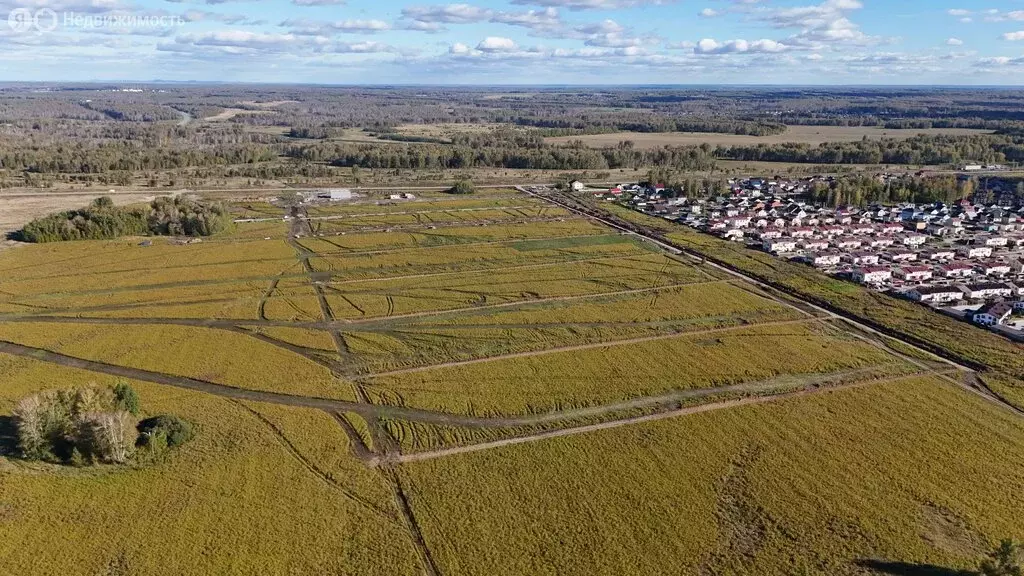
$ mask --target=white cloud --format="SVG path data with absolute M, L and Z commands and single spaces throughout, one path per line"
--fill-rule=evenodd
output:
M 1024 31 L 1019 31 L 1015 32 L 1009 32 L 1002 35 L 1003 39 L 1010 41 L 1019 41 L 1024 40 Z
M 710 8 L 705 8 L 699 12 L 699 15 L 706 18 L 710 18 L 718 16 L 722 13 L 714 9 Z
M 972 14 L 971 10 L 961 9 L 950 9 L 946 11 L 950 16 L 959 17 L 968 16 Z
M 753 41 L 742 40 L 731 40 L 720 43 L 713 39 L 703 39 L 698 42 L 694 48 L 694 53 L 699 54 L 721 54 L 744 53 L 777 53 L 785 51 L 788 47 L 776 41 L 765 39 Z
M 488 22 L 528 28 L 537 32 L 554 32 L 564 25 L 557 10 L 551 7 L 539 10 L 530 10 L 523 12 L 496 12 L 490 9 L 467 4 L 448 4 L 450 5 L 416 6 L 403 9 L 399 28 L 429 32 L 437 32 L 445 30 L 444 24 L 468 24 Z
M 467 4 L 451 4 L 439 6 L 416 6 L 404 8 L 402 12 L 403 18 L 416 21 L 425 22 L 455 24 L 462 24 L 482 22 L 488 19 L 493 15 L 491 10 Z
M 518 47 L 514 41 L 508 38 L 500 37 L 487 37 L 477 45 L 476 49 L 483 52 L 508 52 L 515 51 Z
M 947 38 L 946 44 L 950 46 L 961 46 L 965 43 L 964 42 L 958 38 L 952 37 L 948 39 Z
M 799 29 L 799 32 L 793 35 L 785 42 L 789 45 L 800 45 L 817 49 L 836 44 L 847 44 L 864 45 L 880 42 L 879 38 L 870 36 L 861 31 L 859 26 L 848 18 L 849 13 L 861 9 L 864 5 L 858 0 L 825 0 L 822 4 L 770 10 L 759 17 L 773 27 L 781 29 Z
M 550 7 L 562 7 L 573 11 L 588 10 L 610 10 L 628 8 L 645 5 L 660 5 L 672 3 L 675 0 L 512 0 L 511 4 L 524 5 L 536 5 Z
M 280 23 L 281 27 L 289 28 L 292 34 L 309 35 L 330 35 L 336 33 L 357 33 L 370 34 L 388 30 L 391 28 L 390 24 L 381 20 L 346 20 L 331 22 L 321 22 L 302 19 L 287 20 Z
M 347 0 L 292 0 L 292 3 L 298 6 L 322 6 L 343 5 L 347 4 Z

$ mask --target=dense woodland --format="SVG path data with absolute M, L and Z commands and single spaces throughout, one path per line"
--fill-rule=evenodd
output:
M 50 186 L 56 181 L 125 186 L 149 181 L 150 185 L 186 186 L 200 183 L 212 174 L 260 179 L 329 177 L 338 168 L 405 170 L 484 168 L 567 170 L 665 168 L 697 171 L 714 170 L 718 160 L 773 161 L 814 165 L 889 164 L 950 166 L 962 163 L 1014 163 L 1024 161 L 1024 90 L 900 89 L 625 88 L 608 89 L 358 88 L 302 86 L 151 85 L 136 86 L 0 84 L 0 186 Z M 623 131 L 644 132 L 695 131 L 753 135 L 785 134 L 787 124 L 802 124 L 904 128 L 959 127 L 992 129 L 993 135 L 921 135 L 913 138 L 824 144 L 756 144 L 736 146 L 679 146 L 643 151 L 625 139 L 617 146 L 596 151 L 576 142 L 559 145 L 544 142 L 544 137 Z M 402 133 L 399 125 L 479 125 L 481 129 L 434 134 Z

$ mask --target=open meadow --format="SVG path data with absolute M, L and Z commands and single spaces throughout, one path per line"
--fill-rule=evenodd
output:
M 891 563 L 957 569 L 973 566 L 999 538 L 1024 534 L 1017 495 L 1023 490 L 1024 420 L 968 387 L 974 375 L 903 342 L 882 337 L 690 257 L 662 252 L 655 245 L 528 194 L 506 189 L 472 196 L 297 204 L 291 198 L 236 201 L 234 227 L 196 242 L 174 237 L 141 237 L 19 245 L 0 252 L 0 565 L 18 574 L 518 574 L 869 574 Z M 131 383 L 143 403 L 143 417 L 172 412 L 193 423 L 195 439 L 152 461 L 87 466 L 25 459 L 13 429 L 19 400 L 42 390 Z

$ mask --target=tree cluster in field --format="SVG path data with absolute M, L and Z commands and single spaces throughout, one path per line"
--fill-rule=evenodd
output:
M 124 208 L 114 206 L 110 197 L 101 197 L 85 208 L 57 213 L 31 221 L 18 234 L 21 241 L 38 243 L 47 242 L 94 239 L 107 239 L 133 235 L 170 235 L 209 236 L 228 229 L 232 224 L 232 220 L 226 208 L 218 203 L 208 203 L 181 196 L 156 198 L 147 208 L 130 207 Z
M 471 181 L 463 179 L 456 182 L 452 187 L 446 191 L 451 194 L 464 195 L 472 194 L 476 191 Z
M 162 415 L 139 422 L 140 403 L 138 395 L 128 384 L 120 383 L 111 388 L 88 387 L 73 389 L 49 390 L 34 394 L 19 401 L 12 412 L 20 453 L 25 459 L 77 465 L 85 465 L 102 463 L 123 464 L 134 458 L 161 457 L 167 450 L 188 442 L 193 436 L 192 424 L 173 415 Z

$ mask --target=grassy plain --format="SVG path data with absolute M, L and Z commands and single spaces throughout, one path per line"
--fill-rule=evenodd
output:
M 1024 425 L 1019 418 L 931 378 L 836 392 L 761 406 L 732 409 L 411 464 L 403 469 L 410 480 L 412 509 L 425 520 L 424 535 L 444 573 L 468 575 L 502 573 L 580 575 L 617 574 L 864 574 L 872 562 L 921 574 L 974 566 L 985 549 L 1002 536 L 1024 532 L 1016 496 L 1024 489 L 1024 462 L 1004 456 L 1024 451 Z
M 708 334 L 686 334 L 650 342 L 626 343 L 576 350 L 554 351 L 546 354 L 495 359 L 491 361 L 379 376 L 369 379 L 371 393 L 381 401 L 450 412 L 479 415 L 528 414 L 621 401 L 675 390 L 698 389 L 760 381 L 783 375 L 817 375 L 884 365 L 903 372 L 909 368 L 874 346 L 821 329 L 800 324 L 789 324 L 732 329 Z
M 353 399 L 351 387 L 336 379 L 326 368 L 293 353 L 238 333 L 206 328 L 166 325 L 121 325 L 114 328 L 104 325 L 61 323 L 0 322 L 0 339 L 80 358 L 203 380 L 243 388 L 342 399 Z
M 111 377 L 0 354 L 0 564 L 20 574 L 420 574 L 423 553 L 402 503 L 406 497 L 440 574 L 855 573 L 857 559 L 880 559 L 965 566 L 995 538 L 1021 529 L 1011 501 L 1024 476 L 1012 457 L 1024 442 L 1022 424 L 935 380 L 876 382 L 920 372 L 894 355 L 702 265 L 653 252 L 650 245 L 504 189 L 466 198 L 443 197 L 392 205 L 350 204 L 317 209 L 347 233 L 287 240 L 290 223 L 279 220 L 241 224 L 227 234 L 191 245 L 133 239 L 26 246 L 0 253 L 0 313 L 30 316 L 0 319 L 0 339 L 102 362 L 251 389 L 380 404 L 381 421 L 368 416 L 364 405 L 342 414 L 221 398 L 143 382 L 135 383 L 147 411 L 178 413 L 197 424 L 197 439 L 156 464 L 82 469 L 29 463 L 11 456 L 6 417 L 16 400 L 38 389 L 114 381 Z M 369 467 L 370 455 L 388 461 L 392 450 L 423 451 L 532 433 L 555 427 L 646 413 L 655 406 L 871 381 L 862 388 L 534 443 L 417 463 Z M 521 426 L 457 424 L 459 415 L 527 415 L 574 408 L 587 411 Z M 277 218 L 283 208 L 255 200 L 236 206 L 237 215 Z M 396 405 L 444 412 L 430 416 L 397 416 Z M 357 228 L 398 223 L 409 230 L 371 233 Z M 100 325 L 67 318 L 41 323 L 34 315 L 86 316 Z M 480 226 L 497 215 L 517 220 Z
M 212 396 L 140 382 L 130 382 L 140 394 L 146 415 L 173 412 L 195 423 L 198 432 L 194 440 L 159 463 L 145 467 L 82 469 L 32 464 L 0 455 L 0 557 L 6 574 L 119 574 L 148 575 L 373 573 L 418 574 L 417 559 L 394 503 L 378 476 L 346 454 L 346 439 L 327 414 L 303 409 L 240 404 Z M 7 416 L 15 400 L 40 389 L 90 384 L 112 385 L 114 378 L 0 354 L 0 415 Z M 310 470 L 309 463 L 332 478 L 333 484 Z M 272 423 L 273 428 L 250 411 L 250 407 Z

